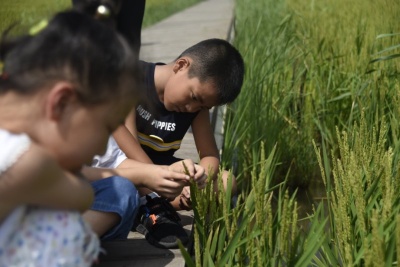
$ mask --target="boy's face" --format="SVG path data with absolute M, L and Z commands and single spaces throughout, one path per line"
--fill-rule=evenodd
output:
M 188 72 L 192 61 L 190 58 L 184 57 L 177 60 L 173 68 L 173 75 L 168 80 L 164 88 L 163 101 L 165 107 L 168 111 L 183 112 L 187 112 L 191 113 L 196 112 L 202 109 L 209 109 L 219 104 L 218 103 L 217 91 L 212 81 L 206 81 L 201 83 L 197 77 L 189 78 Z

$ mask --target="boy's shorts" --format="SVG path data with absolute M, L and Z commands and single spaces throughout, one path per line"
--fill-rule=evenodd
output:
M 91 210 L 106 212 L 112 212 L 118 214 L 120 217 L 120 223 L 101 236 L 101 240 L 107 240 L 126 239 L 133 225 L 135 217 L 137 213 L 140 202 L 139 201 L 139 193 L 131 181 L 125 178 L 117 176 L 113 176 L 108 178 L 102 179 L 91 183 L 95 194 L 95 199 L 93 204 Z

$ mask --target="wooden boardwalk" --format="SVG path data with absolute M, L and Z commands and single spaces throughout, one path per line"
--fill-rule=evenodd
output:
M 163 266 L 178 267 L 184 267 L 184 260 L 179 249 L 160 249 L 149 244 L 139 233 L 131 232 L 127 240 L 117 241 L 111 241 L 103 242 L 102 246 L 107 253 L 108 254 L 100 256 L 100 263 L 93 266 L 94 267 L 159 267 Z M 190 237 L 191 233 L 193 219 L 193 213 L 189 211 L 179 211 L 182 224 Z M 193 244 L 191 239 L 187 245 L 187 249 L 190 250 Z
M 174 15 L 150 27 L 143 29 L 142 34 L 141 59 L 150 62 L 161 62 L 168 63 L 172 61 L 182 52 L 187 48 L 204 39 L 215 38 L 228 39 L 230 36 L 234 12 L 234 0 L 205 0 L 196 5 Z M 132 231 L 127 240 L 121 241 L 113 241 L 103 242 L 102 246 L 107 253 L 100 258 L 100 262 L 93 267 L 159 267 L 163 266 L 178 267 L 184 267 L 185 263 L 179 249 L 160 249 L 151 245 L 145 240 L 143 236 Z M 198 157 L 192 134 L 189 130 L 183 141 L 181 148 L 175 155 L 180 158 L 189 158 L 198 162 Z M 222 119 L 221 110 L 215 109 L 212 117 L 215 125 L 215 135 L 219 148 L 221 148 L 222 140 Z M 193 223 L 193 213 L 189 211 L 181 211 L 179 213 L 185 229 L 190 237 Z M 190 248 L 193 245 L 191 240 L 186 247 Z

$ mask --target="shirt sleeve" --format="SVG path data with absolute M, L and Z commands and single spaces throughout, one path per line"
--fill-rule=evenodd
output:
M 3 173 L 15 163 L 21 155 L 23 155 L 29 148 L 31 144 L 30 138 L 25 134 L 14 134 L 4 130 L 0 130 L 0 175 Z

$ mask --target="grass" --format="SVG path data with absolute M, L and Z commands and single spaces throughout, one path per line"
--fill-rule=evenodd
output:
M 158 22 L 174 13 L 182 10 L 202 1 L 203 0 L 146 0 L 146 6 L 143 24 L 143 29 Z
M 20 33 L 25 32 L 34 25 L 40 21 L 45 18 L 49 18 L 54 12 L 68 8 L 72 5 L 70 0 L 51 0 L 49 1 L 39 0 L 32 4 L 32 2 L 27 0 L 2 0 L 2 7 L 0 10 L 0 19 L 1 17 L 0 30 L 3 31 L 11 25 L 17 23 L 15 33 Z
M 1 20 L 0 27 L 1 32 L 10 26 L 11 24 L 18 23 L 15 33 L 23 33 L 40 21 L 45 18 L 48 18 L 55 12 L 63 10 L 72 6 L 71 0 L 35 0 L 34 4 L 28 0 L 2 0 L 2 7 L 0 10 L 0 16 Z M 146 7 L 143 22 L 143 28 L 150 26 L 167 17 L 177 12 L 193 5 L 201 1 L 202 0 L 146 0 Z

